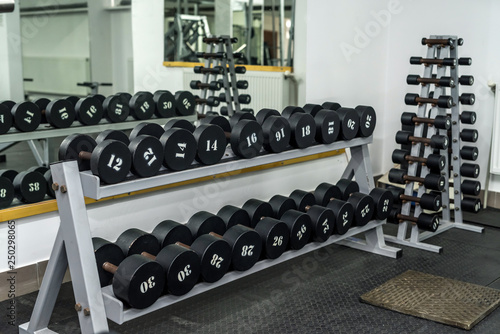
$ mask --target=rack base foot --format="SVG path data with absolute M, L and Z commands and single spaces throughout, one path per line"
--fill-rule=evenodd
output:
M 397 248 L 386 245 L 381 247 L 374 247 L 367 244 L 364 240 L 355 238 L 349 238 L 338 242 L 338 244 L 352 248 L 365 251 L 372 253 L 389 257 L 394 258 L 398 258 L 402 257 L 402 249 Z
M 19 326 L 19 334 L 53 334 L 57 333 L 47 328 L 40 329 L 33 332 L 28 330 L 29 324 L 29 322 L 28 322 Z
M 442 253 L 443 250 L 441 246 L 438 246 L 430 244 L 420 242 L 416 241 L 410 241 L 410 239 L 400 239 L 394 236 L 385 235 L 384 237 L 385 241 L 397 244 L 411 247 L 437 253 Z

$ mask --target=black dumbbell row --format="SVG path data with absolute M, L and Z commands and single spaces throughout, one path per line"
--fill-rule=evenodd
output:
M 230 205 L 223 206 L 216 215 L 203 211 L 195 213 L 185 225 L 169 220 L 162 221 L 150 233 L 134 228 L 124 231 L 114 243 L 98 238 L 93 238 L 93 243 L 100 282 L 102 286 L 112 284 L 115 296 L 135 308 L 144 308 L 150 306 L 163 294 L 167 293 L 178 296 L 189 292 L 199 280 L 211 283 L 220 280 L 228 270 L 244 271 L 249 269 L 260 259 L 276 259 L 288 249 L 299 250 L 311 241 L 324 242 L 333 234 L 345 234 L 352 225 L 362 226 L 372 219 L 386 219 L 393 202 L 391 192 L 377 188 L 372 191 L 370 196 L 358 193 L 359 188 L 356 183 L 348 180 L 340 180 L 336 186 L 324 183 L 318 186 L 314 193 L 297 190 L 283 201 L 278 200 L 280 195 L 274 196 L 269 203 L 253 199 L 248 200 L 241 208 Z M 346 207 L 355 212 L 347 216 L 340 213 L 340 221 L 336 223 L 338 207 L 335 202 L 342 202 L 341 207 Z M 364 214 L 362 220 L 356 221 L 356 216 Z M 328 202 L 327 207 L 319 206 L 320 202 Z M 332 196 L 340 197 L 333 200 Z
M 8 100 L 0 102 L 0 134 L 7 133 L 13 125 L 18 131 L 27 132 L 36 130 L 41 123 L 48 123 L 55 128 L 66 128 L 72 125 L 76 118 L 81 125 L 96 125 L 104 118 L 112 123 L 123 122 L 131 115 L 136 120 L 148 120 L 154 115 L 158 118 L 167 118 L 177 116 L 187 116 L 193 114 L 195 105 L 194 98 L 189 91 L 179 91 L 173 94 L 165 90 L 161 90 L 154 93 L 146 92 L 138 92 L 132 96 L 127 93 L 119 93 L 106 97 L 100 94 L 92 95 L 82 98 L 72 96 L 62 99 L 50 100 L 43 97 L 32 102 L 26 101 L 17 103 Z

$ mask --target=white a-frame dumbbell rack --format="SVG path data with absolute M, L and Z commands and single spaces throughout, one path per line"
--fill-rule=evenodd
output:
M 92 239 L 84 197 L 98 199 L 204 177 L 208 175 L 227 175 L 232 172 L 312 156 L 345 148 L 351 148 L 351 159 L 344 172 L 343 178 L 356 178 L 361 192 L 368 193 L 374 186 L 371 164 L 367 145 L 372 142 L 372 137 L 355 139 L 345 142 L 337 142 L 327 145 L 318 145 L 303 149 L 295 149 L 276 154 L 264 154 L 252 159 L 235 159 L 230 150 L 226 152 L 229 156 L 227 161 L 211 166 L 202 166 L 179 172 L 162 172 L 157 176 L 141 179 L 135 179 L 112 185 L 101 185 L 98 177 L 86 172 L 79 172 L 76 161 L 59 162 L 51 165 L 53 182 L 59 186 L 56 195 L 61 223 L 30 321 L 19 326 L 19 333 L 39 334 L 44 333 L 55 333 L 48 328 L 49 322 L 64 275 L 68 266 L 72 277 L 76 308 L 82 333 L 108 333 L 108 319 L 120 324 L 165 307 L 238 279 L 333 243 L 340 244 L 373 253 L 395 258 L 402 256 L 401 250 L 385 244 L 382 226 L 386 221 L 373 220 L 364 226 L 351 228 L 345 235 L 333 235 L 324 243 L 311 242 L 299 251 L 289 250 L 277 259 L 260 261 L 249 270 L 242 272 L 229 272 L 217 283 L 199 283 L 187 294 L 179 297 L 168 295 L 161 296 L 152 306 L 145 309 L 137 309 L 129 308 L 113 294 L 111 286 L 100 286 L 91 238 Z M 246 177 L 252 177 L 251 173 Z
M 436 85 L 434 89 L 433 98 L 437 99 L 440 95 L 450 95 L 454 101 L 451 110 L 451 120 L 452 124 L 450 141 L 451 153 L 451 162 L 448 158 L 448 148 L 439 152 L 446 158 L 446 167 L 441 171 L 446 180 L 445 189 L 442 195 L 442 218 L 437 232 L 421 232 L 416 225 L 406 221 L 399 224 L 397 235 L 385 235 L 385 241 L 439 253 L 442 251 L 442 247 L 422 242 L 426 239 L 450 229 L 455 228 L 481 233 L 485 229 L 472 225 L 463 223 L 463 217 L 461 207 L 462 192 L 460 188 L 462 177 L 460 173 L 462 162 L 460 155 L 461 142 L 460 135 L 459 68 L 458 46 L 463 42 L 455 36 L 431 35 L 430 40 L 440 39 L 445 40 L 451 39 L 451 45 L 443 44 L 428 44 L 426 58 L 435 59 L 454 58 L 457 66 L 440 66 L 432 64 L 425 64 L 422 78 L 432 78 L 434 67 L 436 67 L 436 79 L 446 75 L 449 67 L 449 75 L 456 84 L 450 88 L 451 94 L 446 94 L 446 88 Z M 434 118 L 438 115 L 447 116 L 447 109 L 432 105 L 428 113 L 429 105 L 425 103 L 420 103 L 417 108 L 417 117 L 425 118 L 427 117 Z M 425 165 L 421 165 L 420 175 L 417 173 L 418 163 L 409 164 L 408 175 L 424 178 L 430 171 Z M 441 135 L 448 136 L 447 130 L 442 130 L 429 126 L 425 137 L 429 138 L 433 135 Z M 420 123 L 415 125 L 413 137 L 424 137 L 425 124 Z M 422 143 L 413 143 L 411 150 L 411 156 L 420 156 Z M 420 97 L 425 98 L 429 97 L 431 84 L 421 85 Z M 411 215 L 411 202 L 407 202 L 402 205 L 401 215 Z M 405 195 L 413 196 L 414 190 L 414 182 L 408 182 L 405 188 Z M 433 153 L 433 149 L 429 146 L 425 146 L 423 152 L 424 158 Z M 417 218 L 422 212 L 421 206 L 416 205 L 413 214 Z M 422 184 L 418 189 L 417 197 L 421 197 L 426 190 Z M 452 177 L 455 187 L 450 187 L 449 181 Z M 450 196 L 454 202 L 453 209 L 450 208 Z M 408 237 L 408 228 L 412 228 Z M 453 218 L 450 216 L 453 211 Z

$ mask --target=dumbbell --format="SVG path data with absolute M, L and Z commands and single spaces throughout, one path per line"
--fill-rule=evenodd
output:
M 47 183 L 44 177 L 40 172 L 32 170 L 30 171 L 28 170 L 18 173 L 14 171 L 8 170 L 0 173 L 0 175 L 5 177 L 12 178 L 12 182 L 14 189 L 15 196 L 23 203 L 34 203 L 42 201 L 44 199 L 47 192 Z
M 235 68 L 234 69 L 236 74 L 245 74 L 246 72 L 246 67 L 244 66 L 235 66 Z
M 176 296 L 184 295 L 190 291 L 198 281 L 201 273 L 201 266 L 200 259 L 197 253 L 192 250 L 189 246 L 177 241 L 175 244 L 170 244 L 161 249 L 157 256 L 154 256 L 146 252 L 142 252 L 141 255 L 157 262 L 163 267 L 165 279 L 164 292 Z
M 412 135 L 412 133 L 405 131 L 398 131 L 395 137 L 397 144 L 405 144 L 422 143 L 427 146 L 429 144 L 432 148 L 443 149 L 448 148 L 449 141 L 447 136 L 437 135 L 432 135 L 431 138 L 420 137 L 416 137 Z
M 180 128 L 191 132 L 194 137 L 197 144 L 196 155 L 195 159 L 200 163 L 206 165 L 211 165 L 219 162 L 222 158 L 225 152 L 226 144 L 226 136 L 223 130 L 219 126 L 208 124 L 203 124 L 197 127 L 196 127 L 187 120 L 171 120 L 164 125 L 165 131 L 176 128 Z
M 472 63 L 472 59 L 469 57 L 462 57 L 458 59 L 458 64 L 464 66 L 470 66 Z
M 418 75 L 408 75 L 406 80 L 407 84 L 412 85 L 418 85 L 422 84 L 424 86 L 427 84 L 435 84 L 436 86 L 447 87 L 455 87 L 455 84 L 454 79 L 448 76 L 442 76 L 439 78 L 434 77 L 430 78 L 423 78 Z
M 438 192 L 437 194 L 431 193 L 425 193 L 420 197 L 413 196 L 409 196 L 404 194 L 404 189 L 400 188 L 390 187 L 389 189 L 392 194 L 394 199 L 394 203 L 397 204 L 403 203 L 408 201 L 418 203 L 422 209 L 434 211 L 438 211 L 441 207 L 442 203 L 441 202 L 441 196 Z
M 80 98 L 81 97 L 75 96 L 68 96 L 64 98 L 66 100 L 72 104 L 74 108 L 76 105 L 76 104 Z
M 16 129 L 22 132 L 30 132 L 35 130 L 40 125 L 42 116 L 39 107 L 35 103 L 26 101 L 17 103 L 9 100 L 1 101 L 0 105 L 3 105 L 11 115 L 12 123 Z M 2 133 L 6 133 L 11 126 L 11 124 L 9 116 L 6 116 L 5 109 L 2 113 L 4 120 L 2 123 Z
M 405 104 L 408 105 L 415 105 L 429 103 L 433 105 L 436 105 L 441 108 L 450 108 L 454 105 L 453 100 L 451 96 L 441 95 L 436 99 L 432 98 L 423 98 L 418 96 L 420 95 L 411 93 L 407 93 L 405 96 Z
M 210 37 L 203 37 L 202 41 L 207 44 L 214 43 L 214 44 L 223 43 L 227 40 L 226 39 L 221 37 L 212 36 Z M 238 42 L 238 40 L 236 37 L 232 37 L 229 41 L 233 44 Z
M 213 74 L 215 75 L 224 73 L 224 68 L 220 66 L 215 66 L 212 68 L 206 68 L 203 66 L 195 66 L 194 69 L 194 73 L 203 74 Z
M 42 124 L 47 122 L 52 126 L 56 128 L 66 128 L 70 126 L 74 121 L 76 116 L 76 112 L 74 106 L 66 99 L 59 99 L 51 101 L 45 98 L 41 98 L 34 101 L 41 111 L 42 115 Z
M 211 58 L 222 59 L 227 58 L 227 53 L 225 52 L 196 52 L 196 57 L 199 58 L 209 59 Z
M 142 309 L 149 307 L 160 297 L 163 292 L 165 284 L 165 276 L 163 267 L 157 262 L 153 261 L 146 257 L 136 254 L 125 258 L 120 247 L 104 239 L 94 237 L 92 240 L 99 278 L 102 286 L 108 285 L 112 278 L 113 291 L 116 297 L 126 303 L 133 308 Z
M 459 116 L 460 122 L 463 124 L 475 124 L 477 117 L 476 113 L 472 111 L 463 111 Z M 451 114 L 447 114 L 447 116 L 451 117 Z
M 283 222 L 273 218 L 267 217 L 260 220 L 254 228 L 259 235 L 261 240 L 262 256 L 271 259 L 279 258 L 286 249 L 289 241 L 289 233 L 287 225 Z M 251 223 L 250 217 L 246 211 L 240 208 L 230 205 L 226 205 L 218 211 L 217 216 L 222 218 L 228 230 L 238 224 L 249 227 Z
M 13 118 L 7 103 L 6 106 L 4 103 L 7 101 L 4 101 L 0 103 L 0 134 L 3 134 L 8 132 L 12 126 L 13 124 Z
M 18 172 L 11 170 L 0 170 L 0 209 L 2 209 L 10 206 L 15 197 L 15 190 L 13 185 L 13 181 Z
M 316 131 L 315 139 L 317 142 L 326 144 L 333 143 L 339 137 L 341 124 L 339 116 L 336 112 L 332 112 L 331 110 L 325 109 L 320 105 L 314 104 L 307 104 L 302 108 L 305 112 L 313 116 L 315 121 L 317 130 Z
M 296 250 L 303 248 L 309 240 L 311 236 L 312 224 L 311 218 L 305 213 L 292 209 L 287 211 L 278 219 L 288 226 L 289 239 L 288 243 L 290 248 Z M 259 226 L 260 222 L 266 218 L 274 218 L 274 212 L 272 207 L 269 203 L 254 199 L 249 199 L 242 207 L 249 215 L 251 223 L 250 227 L 255 228 Z
M 478 139 L 478 131 L 474 129 L 463 129 L 460 133 L 460 137 L 462 141 L 469 142 L 476 142 Z
M 241 104 L 250 104 L 251 102 L 251 96 L 248 94 L 239 94 L 238 97 L 238 102 Z M 220 93 L 219 98 L 219 100 L 227 102 L 225 93 Z M 234 100 L 234 96 L 229 95 L 229 100 L 230 98 L 229 102 L 235 101 Z
M 87 96 L 90 97 L 95 98 L 102 104 L 104 102 L 105 98 L 105 96 L 101 94 L 91 94 Z
M 467 180 L 463 180 L 460 186 L 461 191 L 463 194 L 477 196 L 480 194 L 481 188 L 481 184 L 479 181 Z M 454 186 L 453 183 L 450 183 L 450 186 Z
M 300 190 L 294 190 L 289 197 L 278 195 L 273 196 L 269 201 L 275 215 L 281 214 L 282 217 L 291 210 L 305 212 L 310 218 L 312 225 L 312 237 L 315 242 L 324 242 L 331 236 L 336 224 L 336 218 L 334 213 L 331 209 L 317 205 L 313 194 L 311 193 Z
M 124 143 L 114 140 L 106 140 L 98 144 L 90 136 L 82 134 L 74 134 L 65 138 L 62 142 L 59 149 L 59 160 L 77 160 L 79 171 L 91 170 L 93 174 L 99 176 L 102 182 L 109 184 L 117 183 L 124 180 L 130 170 L 132 161 L 131 155 L 128 147 Z
M 232 150 L 237 156 L 244 158 L 252 158 L 259 154 L 264 142 L 264 134 L 261 126 L 256 121 L 255 117 L 251 113 L 237 112 L 228 121 L 224 116 L 210 115 L 204 116 L 201 120 L 202 124 L 218 125 L 223 130 L 225 138 L 228 139 Z
M 104 115 L 103 103 L 105 100 L 105 98 L 101 100 L 102 95 L 98 96 L 88 96 L 80 99 L 75 103 L 76 119 L 83 125 L 95 125 L 99 123 Z
M 479 152 L 477 147 L 469 146 L 462 146 L 462 148 L 460 150 L 460 157 L 465 160 L 469 160 L 473 161 L 477 160 Z
M 136 137 L 141 137 L 145 135 L 154 137 L 158 139 L 160 145 L 154 140 L 148 139 L 154 141 L 156 149 L 148 150 L 148 146 L 143 156 L 143 160 L 149 159 L 148 164 L 154 156 L 161 160 L 160 164 L 171 170 L 177 171 L 186 169 L 190 167 L 196 155 L 197 144 L 195 138 L 192 133 L 184 129 L 173 127 L 167 130 L 156 123 L 140 123 L 132 130 L 129 137 L 134 142 Z M 149 169 L 159 168 L 158 161 L 153 165 L 147 165 Z M 138 159 L 141 159 L 141 155 L 137 153 Z M 163 159 L 158 158 L 163 156 Z M 186 122 L 191 125 L 192 123 Z
M 183 97 L 189 99 L 185 93 L 183 94 L 180 93 L 175 96 L 168 90 L 157 90 L 153 95 L 153 99 L 155 106 L 154 115 L 159 118 L 168 118 L 176 116 L 176 109 L 177 103 L 182 104 Z M 192 115 L 192 111 L 184 109 L 183 108 L 182 112 L 189 113 L 189 111 Z
M 154 113 L 155 108 L 155 104 L 152 93 L 143 91 L 141 91 L 134 94 L 131 98 L 129 102 L 130 114 L 134 119 L 139 120 L 146 120 L 151 118 Z
M 479 176 L 480 172 L 480 166 L 477 164 L 463 163 L 460 167 L 460 175 L 464 177 L 467 177 L 476 178 Z M 454 173 L 453 176 L 458 176 L 458 173 Z M 452 166 L 450 166 L 450 170 L 453 170 Z
M 224 106 L 220 107 L 219 111 L 221 115 L 228 116 L 229 114 L 228 108 L 227 106 Z M 241 112 L 245 112 L 249 113 L 253 115 L 254 114 L 254 110 L 251 108 L 240 108 L 240 109 Z
M 215 107 L 219 106 L 220 102 L 219 98 L 215 96 L 210 96 L 204 99 L 203 99 L 198 96 L 194 96 L 195 102 L 197 104 L 205 104 L 211 107 Z
M 203 83 L 199 80 L 192 80 L 190 83 L 190 88 L 193 89 L 208 89 L 214 91 L 218 91 L 222 88 L 222 84 L 218 81 L 213 81 L 209 83 Z
M 427 231 L 434 232 L 438 230 L 439 224 L 439 219 L 438 215 L 432 214 L 420 213 L 419 217 L 414 217 L 401 214 L 397 208 L 393 208 L 390 213 L 389 217 L 387 218 L 387 222 L 391 223 L 396 224 L 406 221 L 416 223 L 419 229 Z
M 103 106 L 104 116 L 106 120 L 113 123 L 117 123 L 122 122 L 126 120 L 130 113 L 130 109 L 129 102 L 131 98 L 127 95 L 123 95 L 123 93 L 119 94 L 121 93 L 109 96 L 103 101 Z
M 236 81 L 236 88 L 240 89 L 244 89 L 243 90 L 248 88 L 248 84 L 249 85 L 247 80 L 240 80 Z M 221 86 L 221 88 L 224 84 L 224 83 L 223 79 L 220 79 L 216 82 L 219 82 Z
M 442 39 L 436 39 L 422 38 L 421 42 L 424 46 L 426 45 L 430 47 L 433 45 L 440 45 L 444 47 L 445 46 L 451 46 L 453 45 L 453 41 L 452 38 Z
M 53 185 L 53 180 L 52 176 L 51 171 L 49 168 L 43 175 L 46 181 L 47 185 L 47 195 L 52 198 L 56 198 L 55 191 Z
M 231 255 L 230 262 L 232 269 L 239 271 L 244 271 L 250 269 L 259 260 L 262 250 L 262 242 L 259 233 L 249 227 L 239 224 L 229 228 L 222 236 L 213 232 L 209 234 L 227 242 L 231 248 Z
M 401 123 L 404 125 L 408 125 L 410 126 L 417 125 L 420 123 L 432 125 L 439 129 L 445 129 L 447 130 L 451 128 L 451 119 L 447 116 L 443 116 L 439 115 L 434 118 L 426 118 L 418 117 L 415 113 L 403 112 L 401 118 Z
M 351 203 L 354 209 L 354 215 L 353 220 L 354 226 L 364 226 L 371 220 L 374 215 L 375 211 L 379 212 L 384 210 L 378 207 L 385 205 L 382 203 L 375 203 L 373 198 L 370 196 L 359 192 L 359 185 L 354 181 L 347 179 L 341 179 L 336 183 L 336 187 L 340 190 L 340 198 L 345 201 Z M 382 198 L 378 199 L 382 201 Z M 378 210 L 375 210 L 376 206 Z
M 463 105 L 474 105 L 475 103 L 475 94 L 471 93 L 464 93 L 460 95 L 459 100 Z
M 445 156 L 437 154 L 430 154 L 426 157 L 428 158 L 411 156 L 409 151 L 399 149 L 395 149 L 392 154 L 392 162 L 398 164 L 402 164 L 408 162 L 410 163 L 417 162 L 421 163 L 427 166 L 432 172 L 438 173 L 444 169 L 446 161 L 445 160 Z
M 460 75 L 459 82 L 460 84 L 466 86 L 470 86 L 474 84 L 474 77 L 470 75 L 462 75 L 461 77 Z
M 335 111 L 338 115 L 341 123 L 340 128 L 340 135 L 343 140 L 350 140 L 357 136 L 360 132 L 363 137 L 365 133 L 368 137 L 373 132 L 375 124 L 376 123 L 371 121 L 374 120 L 375 116 L 373 108 L 369 109 L 366 109 L 366 106 L 358 106 L 357 109 L 341 107 L 340 104 L 333 102 L 326 102 L 322 104 L 323 108 Z M 360 116 L 364 118 L 364 125 L 362 130 L 361 127 Z
M 442 175 L 434 174 L 427 174 L 424 179 L 420 177 L 407 175 L 407 171 L 393 168 L 389 172 L 389 181 L 400 184 L 405 184 L 411 182 L 417 182 L 420 184 L 424 184 L 425 188 L 434 190 L 443 191 L 445 186 L 445 179 Z
M 191 245 L 193 238 L 191 231 L 186 225 L 170 220 L 164 220 L 155 227 L 151 233 L 151 235 L 155 236 L 157 239 L 162 250 L 165 246 L 179 242 L 186 245 Z
M 277 110 L 264 108 L 259 111 L 255 117 L 256 121 L 261 125 L 264 137 L 263 146 L 266 151 L 274 153 L 279 153 L 285 150 L 288 146 L 290 141 L 291 131 L 289 122 L 284 118 L 281 115 Z
M 162 133 L 164 132 L 161 126 L 154 123 L 139 123 L 131 132 L 130 137 L 127 137 L 123 132 L 115 130 L 105 130 L 96 137 L 96 143 L 99 144 L 104 141 L 109 140 L 117 140 L 127 145 L 130 152 L 132 162 L 131 167 L 131 172 L 140 177 L 150 177 L 157 174 L 164 160 L 164 148 L 162 144 L 155 134 L 154 129 L 151 134 L 148 130 L 152 127 L 149 125 L 154 125 L 154 128 L 158 127 Z
M 225 275 L 229 268 L 232 254 L 231 246 L 223 239 L 222 239 L 218 233 L 210 232 L 211 233 L 201 235 L 194 240 L 190 248 L 195 251 L 200 258 L 201 268 L 201 278 L 205 281 L 211 283 L 218 281 Z
M 461 207 L 462 211 L 464 211 L 474 213 L 478 213 L 480 210 L 482 206 L 481 202 L 479 198 L 468 197 L 464 196 L 461 200 Z M 450 203 L 454 202 L 451 198 Z
M 316 123 L 313 116 L 305 112 L 303 108 L 292 106 L 287 106 L 281 113 L 282 117 L 286 118 L 290 124 L 291 132 L 290 144 L 294 147 L 299 148 L 305 148 L 310 146 L 314 144 L 316 133 Z
M 427 66 L 432 64 L 444 66 L 456 66 L 457 62 L 455 58 L 444 58 L 442 59 L 432 58 L 414 57 L 410 57 L 410 64 L 414 65 L 418 65 L 423 64 Z
M 118 246 L 122 251 L 124 256 L 128 257 L 135 254 L 141 254 L 142 252 L 146 252 L 152 255 L 157 255 L 160 250 L 160 245 L 157 237 L 152 234 L 146 232 L 137 228 L 130 228 L 121 233 L 117 239 L 114 244 Z

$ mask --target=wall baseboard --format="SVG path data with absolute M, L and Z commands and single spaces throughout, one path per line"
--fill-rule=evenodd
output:
M 8 283 L 0 285 L 0 301 L 9 299 L 15 295 L 16 297 L 36 291 L 38 291 L 41 285 L 44 274 L 47 267 L 48 261 L 42 261 L 37 263 L 23 267 L 17 268 L 15 270 L 6 272 L 0 273 L 0 280 Z M 71 281 L 69 270 L 67 269 L 63 282 Z M 10 284 L 9 281 L 13 281 Z

